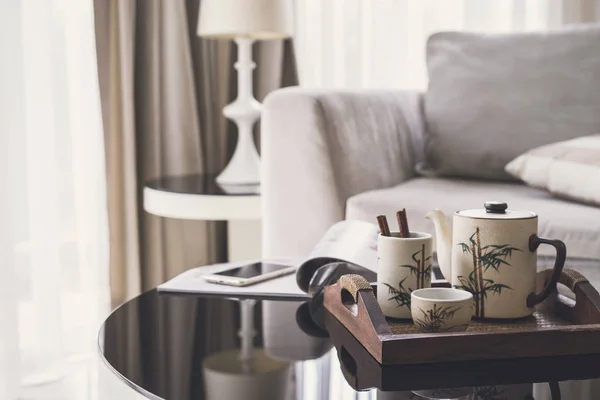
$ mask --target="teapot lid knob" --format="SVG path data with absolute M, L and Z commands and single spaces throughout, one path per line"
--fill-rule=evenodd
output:
M 499 201 L 489 201 L 484 203 L 484 206 L 487 213 L 504 214 L 507 208 L 507 203 Z

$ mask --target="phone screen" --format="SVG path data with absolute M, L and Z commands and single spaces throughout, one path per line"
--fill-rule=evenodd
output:
M 251 264 L 244 266 L 232 269 L 219 272 L 213 274 L 216 275 L 244 278 L 251 278 L 268 273 L 278 271 L 284 269 L 289 268 L 289 266 L 274 264 L 258 262 L 257 263 Z

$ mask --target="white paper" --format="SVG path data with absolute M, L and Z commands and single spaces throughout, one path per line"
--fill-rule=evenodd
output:
M 234 263 L 225 263 L 199 267 L 186 271 L 165 283 L 158 286 L 158 292 L 184 293 L 188 293 L 214 295 L 223 295 L 266 298 L 271 297 L 275 298 L 306 299 L 311 297 L 299 288 L 296 282 L 296 276 L 295 272 L 278 278 L 243 287 L 230 286 L 208 282 L 203 278 L 203 276 L 253 263 L 257 261 L 246 261 Z M 294 265 L 293 260 L 263 260 L 267 262 L 285 265 Z

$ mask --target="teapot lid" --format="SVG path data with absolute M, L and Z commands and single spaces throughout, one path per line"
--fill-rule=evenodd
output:
M 506 202 L 496 201 L 489 201 L 484 203 L 484 209 L 472 209 L 459 211 L 455 214 L 469 218 L 492 219 L 514 220 L 519 219 L 528 219 L 537 217 L 537 214 L 524 210 L 509 210 Z

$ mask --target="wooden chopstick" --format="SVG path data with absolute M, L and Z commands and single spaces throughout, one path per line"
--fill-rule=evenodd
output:
M 396 215 L 399 227 L 400 235 L 400 237 L 405 238 L 409 238 L 410 236 L 410 232 L 408 224 L 407 216 L 405 208 L 401 209 L 403 210 L 397 212 Z
M 396 216 L 399 228 L 400 237 L 402 238 L 406 237 L 404 231 L 404 229 L 403 224 L 404 224 L 402 215 L 401 211 L 396 212 Z
M 409 238 L 410 236 L 410 231 L 408 223 L 406 210 L 403 208 L 402 212 L 403 214 L 403 218 L 405 235 L 407 235 L 404 237 Z
M 377 223 L 379 227 L 380 232 L 382 236 L 391 236 L 386 216 L 384 215 L 380 215 L 378 216 L 377 217 Z

